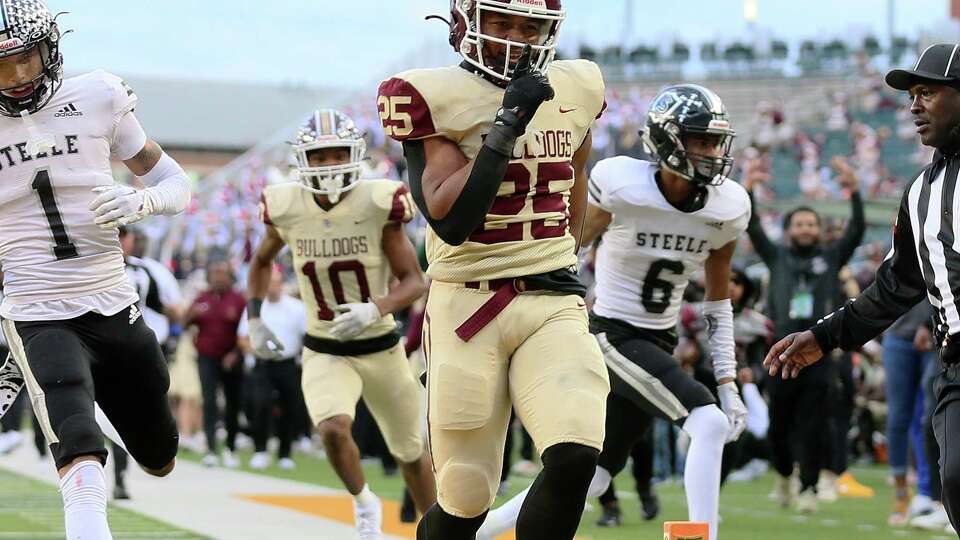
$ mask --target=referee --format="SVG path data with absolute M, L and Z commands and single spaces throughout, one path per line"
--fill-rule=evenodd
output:
M 886 83 L 893 88 L 909 92 L 913 117 L 922 143 L 936 149 L 932 162 L 909 184 L 903 194 L 895 227 L 892 250 L 877 271 L 875 282 L 859 296 L 808 330 L 787 336 L 774 345 L 763 362 L 774 376 L 795 377 L 802 368 L 811 365 L 832 349 L 855 350 L 879 334 L 926 296 L 935 308 L 934 333 L 940 348 L 941 369 L 934 383 L 938 403 L 933 416 L 934 432 L 941 451 L 943 502 L 953 527 L 960 525 L 960 451 L 955 440 L 948 446 L 947 435 L 955 437 L 960 427 L 960 265 L 960 215 L 955 215 L 960 159 L 960 44 L 946 43 L 929 46 L 922 54 L 912 70 L 896 69 L 886 74 Z

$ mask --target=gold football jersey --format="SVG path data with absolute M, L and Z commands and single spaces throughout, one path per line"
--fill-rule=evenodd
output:
M 366 302 L 371 298 L 387 295 L 392 270 L 381 246 L 384 226 L 390 223 L 406 223 L 414 217 L 415 206 L 405 184 L 390 180 L 361 180 L 352 190 L 346 193 L 338 204 L 326 212 L 315 202 L 313 194 L 295 182 L 269 186 L 265 189 L 260 205 L 261 220 L 276 229 L 291 251 L 302 299 L 307 310 L 309 334 L 318 338 L 334 339 L 329 330 L 336 313 L 331 309 L 339 304 Z M 354 339 L 366 339 L 380 336 L 395 330 L 393 314 L 387 314 Z
M 426 243 L 430 277 L 441 281 L 458 282 L 504 278 L 543 273 L 576 264 L 575 241 L 569 230 L 569 194 L 574 182 L 572 158 L 605 106 L 602 74 L 594 63 L 584 60 L 552 61 L 547 72 L 556 97 L 542 104 L 528 126 L 526 134 L 519 138 L 496 198 L 483 226 L 458 247 L 446 244 L 428 227 Z M 379 114 L 386 134 L 399 141 L 414 140 L 442 136 L 456 143 L 469 160 L 479 153 L 483 137 L 490 131 L 505 90 L 458 65 L 444 68 L 406 71 L 380 84 L 378 100 Z

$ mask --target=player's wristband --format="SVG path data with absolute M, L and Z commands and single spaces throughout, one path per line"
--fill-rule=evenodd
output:
M 484 145 L 504 156 L 511 156 L 518 136 L 517 131 L 521 123 L 516 110 L 506 109 L 501 108 L 498 112 L 493 126 L 491 130 L 484 139 Z
M 263 299 L 257 298 L 250 298 L 247 305 L 247 309 L 248 319 L 259 318 L 261 314 L 261 310 L 263 302 Z

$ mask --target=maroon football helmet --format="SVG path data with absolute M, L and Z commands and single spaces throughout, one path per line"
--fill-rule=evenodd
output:
M 535 70 L 543 72 L 554 58 L 559 31 L 565 16 L 565 11 L 561 5 L 561 0 L 451 0 L 450 43 L 459 54 L 469 63 L 487 75 L 501 81 L 507 81 L 511 79 L 513 67 L 509 59 L 516 57 L 516 51 L 523 48 L 526 43 L 499 38 L 483 33 L 481 22 L 484 16 L 494 13 L 523 16 L 536 20 L 542 27 L 539 43 L 532 45 L 531 67 Z M 501 44 L 506 47 L 505 56 L 507 60 L 484 58 L 484 45 L 485 41 Z

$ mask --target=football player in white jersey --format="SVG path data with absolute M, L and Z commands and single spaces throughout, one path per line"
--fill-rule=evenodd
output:
M 716 540 L 722 450 L 725 443 L 736 439 L 745 428 L 746 410 L 734 381 L 736 368 L 732 307 L 728 294 L 730 267 L 738 236 L 745 231 L 751 210 L 745 189 L 725 177 L 733 163 L 729 154 L 734 134 L 719 96 L 698 85 L 678 85 L 665 88 L 650 105 L 643 138 L 656 163 L 620 156 L 598 162 L 591 174 L 583 246 L 588 246 L 602 234 L 596 261 L 596 299 L 591 316 L 591 329 L 603 351 L 612 387 L 607 403 L 606 438 L 588 496 L 599 497 L 624 466 L 632 448 L 655 416 L 677 423 L 691 438 L 684 478 L 690 521 L 710 523 L 710 540 Z M 710 390 L 683 370 L 671 354 L 677 343 L 676 329 L 683 293 L 691 274 L 702 267 L 706 274 L 706 297 L 703 313 L 708 322 L 710 347 L 721 402 L 719 408 Z M 516 499 L 492 512 L 477 538 L 492 538 L 515 522 Z
M 100 70 L 64 80 L 59 27 L 40 0 L 0 0 L 0 264 L 4 271 L 4 296 L 0 309 L 3 331 L 12 351 L 8 369 L 19 368 L 58 469 L 65 514 L 66 536 L 72 539 L 109 539 L 103 464 L 107 454 L 102 431 L 95 418 L 94 398 L 135 460 L 149 473 L 161 477 L 173 470 L 178 434 L 166 397 L 169 379 L 164 358 L 154 335 L 140 316 L 137 293 L 128 283 L 117 228 L 154 214 L 174 214 L 183 210 L 190 200 L 189 180 L 181 167 L 146 136 L 133 113 L 138 98 L 120 78 Z M 113 184 L 110 157 L 118 158 L 147 186 L 144 190 Z

